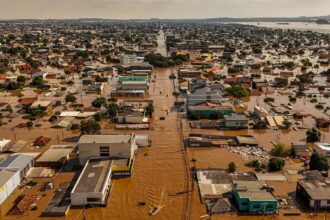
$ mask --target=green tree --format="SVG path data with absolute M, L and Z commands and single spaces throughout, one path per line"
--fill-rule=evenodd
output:
M 154 107 L 152 103 L 150 103 L 146 106 L 145 110 L 146 114 L 147 115 L 151 117 L 154 111 Z
M 281 171 L 285 165 L 285 160 L 281 158 L 277 157 L 273 157 L 271 158 L 270 159 L 268 165 L 270 171 Z
M 44 85 L 45 82 L 44 81 L 42 76 L 37 76 L 34 78 L 33 79 L 31 83 L 31 86 L 35 87 L 39 87 Z
M 327 171 L 329 170 L 329 166 L 327 158 L 323 155 L 321 155 L 318 153 L 314 151 L 311 157 L 309 165 L 310 170 Z
M 96 98 L 92 103 L 92 106 L 96 108 L 99 108 L 106 105 L 107 101 L 105 97 L 100 97 Z
M 309 129 L 306 133 L 307 137 L 307 142 L 316 142 L 320 141 L 321 137 L 321 132 L 318 130 L 314 128 L 311 128 L 313 129 Z
M 17 82 L 19 83 L 23 83 L 24 84 L 26 80 L 26 77 L 21 75 L 17 77 Z
M 283 144 L 279 143 L 277 144 L 273 144 L 273 149 L 271 151 L 271 155 L 275 157 L 285 157 L 289 156 L 291 151 L 289 147 Z
M 108 114 L 111 118 L 116 117 L 117 113 L 119 107 L 117 103 L 113 102 L 109 104 L 108 109 Z
M 235 163 L 233 162 L 232 162 L 228 164 L 228 169 L 227 169 L 229 173 L 234 173 L 236 171 L 236 167 L 237 168 Z
M 65 100 L 67 102 L 72 102 L 72 103 L 76 101 L 78 99 L 71 93 L 70 93 L 66 95 Z
M 96 113 L 94 116 L 94 120 L 98 122 L 101 121 L 102 117 L 101 113 Z
M 230 94 L 229 95 L 235 96 L 233 97 L 238 98 L 248 97 L 250 94 L 250 90 L 239 86 L 234 86 L 230 88 L 229 87 L 226 91 Z
M 101 128 L 101 126 L 94 120 L 91 119 L 86 121 L 81 121 L 80 125 L 80 129 L 81 135 L 90 134 L 98 134 L 100 132 Z
M 10 82 L 6 85 L 6 89 L 9 90 L 15 90 L 20 88 L 19 84 L 15 82 Z

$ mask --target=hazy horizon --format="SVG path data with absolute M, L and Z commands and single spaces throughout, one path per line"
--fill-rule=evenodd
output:
M 152 18 L 167 19 L 196 19 L 226 17 L 235 18 L 276 17 L 281 17 L 322 16 L 329 15 L 330 0 L 228 0 L 92 0 L 16 0 L 0 0 L 0 19 L 69 19 L 90 18 L 113 19 L 148 19 Z

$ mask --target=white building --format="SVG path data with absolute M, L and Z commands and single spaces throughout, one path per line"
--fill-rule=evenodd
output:
M 320 154 L 325 156 L 330 157 L 330 144 L 326 143 L 315 143 L 313 149 Z
M 87 162 L 82 172 L 71 193 L 71 205 L 76 206 L 83 206 L 88 204 L 95 205 L 105 205 L 107 200 L 108 194 L 110 190 L 111 172 L 111 167 L 112 161 L 108 159 L 104 158 L 95 158 L 87 161 Z
M 81 136 L 77 145 L 79 152 L 79 160 L 81 165 L 85 165 L 86 162 L 91 158 L 95 158 L 99 157 L 115 159 L 133 159 L 137 149 L 136 142 L 135 134 L 124 135 L 123 134 L 119 135 L 85 135 Z
M 132 54 L 125 54 L 126 55 L 122 55 L 120 58 L 120 63 L 123 65 L 129 65 L 141 63 L 140 62 L 137 56 L 138 55 Z
M 3 160 L 0 164 L 0 204 L 2 204 L 16 188 L 21 182 L 21 181 L 25 176 L 28 171 L 34 164 L 34 155 L 16 154 L 10 156 Z

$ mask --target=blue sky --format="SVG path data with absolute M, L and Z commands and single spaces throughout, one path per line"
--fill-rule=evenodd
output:
M 45 18 L 108 18 L 126 19 L 135 18 L 200 18 L 223 17 L 281 17 L 285 16 L 289 17 L 302 16 L 327 15 L 330 14 L 330 0 L 0 0 L 0 19 L 29 18 L 36 18 L 40 19 Z

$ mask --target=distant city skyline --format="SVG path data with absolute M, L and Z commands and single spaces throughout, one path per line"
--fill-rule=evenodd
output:
M 261 17 L 287 17 L 310 16 L 322 16 L 330 14 L 330 0 L 0 0 L 0 19 L 66 19 L 89 18 L 122 19 L 142 19 L 155 18 L 166 19 L 171 18 L 175 19 L 196 18 L 206 18 L 229 17 L 238 18 Z

